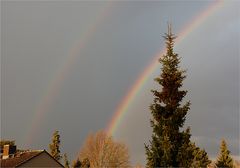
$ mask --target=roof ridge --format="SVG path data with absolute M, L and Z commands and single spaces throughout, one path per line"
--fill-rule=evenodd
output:
M 43 152 L 45 151 L 43 150 L 41 151 L 38 152 L 40 153 L 37 153 L 34 155 L 26 159 L 21 162 L 20 162 L 16 165 L 14 166 L 16 167 L 24 163 L 33 158 L 37 156 Z M 31 151 L 30 150 L 30 152 L 31 152 Z M 27 152 L 26 151 L 26 153 L 27 153 Z

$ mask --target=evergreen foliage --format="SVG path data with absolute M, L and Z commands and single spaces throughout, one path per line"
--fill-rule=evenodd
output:
M 4 145 L 15 145 L 15 141 L 13 140 L 6 140 L 2 139 L 1 141 L 0 139 L 0 153 L 3 153 L 3 149 Z
M 222 140 L 220 148 L 220 152 L 216 163 L 215 165 L 220 168 L 221 167 L 232 168 L 234 167 L 233 160 L 230 155 L 230 151 L 228 150 L 227 145 L 225 141 L 226 140 Z
M 60 161 L 62 157 L 60 153 L 60 136 L 58 131 L 55 131 L 52 137 L 52 142 L 53 143 L 49 144 L 50 153 L 56 160 Z
M 75 162 L 74 160 L 72 167 L 75 168 L 81 168 L 82 164 L 80 160 L 78 158 Z
M 183 105 L 181 105 L 182 100 L 185 96 L 187 92 L 186 90 L 181 90 L 182 84 L 185 77 L 185 70 L 181 70 L 179 66 L 180 60 L 178 54 L 174 53 L 173 49 L 175 36 L 171 33 L 171 28 L 169 25 L 168 29 L 168 33 L 166 33 L 164 37 L 166 41 L 166 46 L 167 50 L 166 54 L 161 57 L 159 61 L 162 65 L 161 71 L 161 75 L 154 80 L 162 87 L 160 91 L 156 90 L 152 90 L 154 97 L 154 103 L 150 106 L 150 110 L 152 115 L 151 126 L 153 129 L 152 140 L 150 141 L 150 145 L 145 145 L 146 152 L 147 158 L 147 167 L 190 167 L 194 158 L 193 153 L 193 148 L 190 141 L 190 129 L 182 130 L 183 125 L 185 121 L 186 115 L 190 107 L 190 102 L 187 102 Z
M 89 168 L 90 166 L 90 162 L 88 158 L 86 158 L 82 160 L 82 163 L 81 168 Z
M 0 140 L 0 148 L 3 148 L 4 145 L 15 145 L 15 141 L 13 140 L 6 140 L 2 139 L 4 140 Z
M 79 157 L 75 162 L 74 160 L 72 167 L 75 168 L 90 168 L 90 162 L 88 158 L 86 158 L 81 161 L 80 162 Z
M 64 167 L 66 168 L 70 168 L 70 164 L 67 157 L 67 154 L 65 152 L 64 157 Z
M 207 168 L 207 166 L 212 162 L 209 159 L 207 154 L 205 150 L 201 150 L 200 148 L 195 146 L 195 144 L 193 144 L 194 152 L 193 151 L 194 158 L 192 164 L 191 168 L 192 167 L 195 168 L 199 168 L 199 167 L 203 168 Z

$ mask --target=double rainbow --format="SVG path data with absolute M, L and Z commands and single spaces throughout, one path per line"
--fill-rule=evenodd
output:
M 77 57 L 86 46 L 88 42 L 93 36 L 99 26 L 103 21 L 109 14 L 112 8 L 112 3 L 109 3 L 104 9 L 102 13 L 98 15 L 98 17 L 94 23 L 89 27 L 88 31 L 85 32 L 84 37 L 80 39 L 70 51 L 67 59 L 63 65 L 59 70 L 53 79 L 50 83 L 47 91 L 38 105 L 35 110 L 33 119 L 31 124 L 30 130 L 27 131 L 26 135 L 26 144 L 31 144 L 33 139 L 37 133 L 41 122 L 42 122 L 45 114 L 50 107 L 50 105 L 59 92 L 62 85 Z M 151 63 L 141 74 L 137 79 L 135 83 L 127 93 L 127 95 L 122 99 L 106 129 L 107 133 L 113 136 L 119 125 L 123 119 L 125 114 L 129 112 L 129 108 L 137 95 L 141 90 L 145 84 L 151 74 L 157 69 L 158 65 L 158 61 L 159 57 L 165 53 L 165 49 L 155 56 Z M 212 14 L 223 5 L 223 1 L 219 0 L 214 2 L 193 19 L 185 27 L 179 34 L 177 34 L 178 37 L 175 42 L 177 44 L 184 40 L 184 38 L 188 35 L 210 16 Z

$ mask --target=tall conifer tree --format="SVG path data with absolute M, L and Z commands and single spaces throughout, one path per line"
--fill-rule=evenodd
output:
M 60 153 L 60 136 L 58 131 L 55 131 L 52 137 L 52 142 L 53 143 L 49 144 L 50 153 L 56 160 L 60 161 L 62 157 Z
M 161 75 L 154 80 L 161 86 L 159 90 L 152 90 L 154 97 L 154 101 L 150 108 L 152 116 L 151 125 L 153 129 L 152 140 L 150 141 L 150 145 L 145 145 L 147 158 L 147 167 L 190 167 L 192 163 L 193 157 L 193 150 L 192 146 L 190 142 L 190 130 L 188 127 L 186 130 L 180 129 L 183 127 L 187 113 L 190 108 L 190 102 L 186 102 L 186 103 L 182 105 L 182 100 L 185 96 L 187 92 L 186 90 L 181 90 L 182 85 L 185 78 L 185 70 L 180 69 L 179 65 L 180 61 L 180 57 L 173 51 L 174 43 L 175 36 L 171 33 L 171 26 L 168 26 L 168 33 L 166 33 L 164 37 L 166 41 L 166 46 L 167 50 L 166 54 L 162 56 L 159 60 L 160 64 L 162 65 L 161 70 Z

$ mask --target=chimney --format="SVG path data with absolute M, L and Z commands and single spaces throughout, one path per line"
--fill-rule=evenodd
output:
M 2 159 L 6 159 L 12 157 L 13 157 L 16 152 L 16 146 L 14 145 L 4 145 L 3 150 L 3 152 Z

